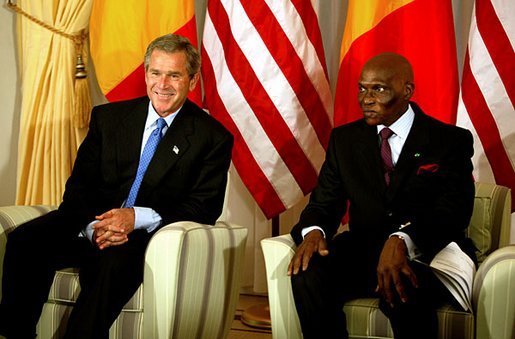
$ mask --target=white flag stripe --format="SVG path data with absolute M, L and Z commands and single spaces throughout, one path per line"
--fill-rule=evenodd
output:
M 203 46 L 213 66 L 218 93 L 225 106 L 227 111 L 231 113 L 231 117 L 240 131 L 255 159 L 259 166 L 274 188 L 281 201 L 288 207 L 304 195 L 299 186 L 266 134 L 251 108 L 247 102 L 226 64 L 224 51 L 220 40 L 214 27 L 208 12 L 207 11 L 204 32 Z M 252 140 L 258 140 L 261 142 L 252 142 Z
M 482 37 L 477 27 L 476 16 L 474 15 L 471 22 L 471 35 L 469 41 L 469 45 L 470 65 L 471 71 L 482 93 L 488 107 L 495 121 L 498 130 L 501 136 L 508 136 L 515 133 L 514 113 L 514 108 L 511 102 L 503 82 L 499 75 Z M 512 167 L 515 167 L 512 159 L 515 159 L 515 147 L 508 143 L 502 142 L 506 152 L 512 160 Z M 506 114 L 511 111 L 513 114 Z
M 460 92 L 459 100 L 457 118 L 457 125 L 463 127 L 467 129 L 471 132 L 473 136 L 474 152 L 472 159 L 474 165 L 473 174 L 475 181 L 482 182 L 495 182 L 494 175 L 487 157 L 486 158 L 485 152 L 480 139 L 476 130 L 475 129 L 467 111 L 465 107 Z
M 296 95 L 282 71 L 275 61 L 241 5 L 240 1 L 222 0 L 221 2 L 227 11 L 232 9 L 232 15 L 228 16 L 231 22 L 231 30 L 234 37 L 252 68 L 274 105 L 280 113 L 292 134 L 315 169 L 319 169 L 324 161 L 325 150 L 318 139 L 317 135 Z M 242 112 L 235 110 L 230 110 L 231 114 L 242 114 Z
M 303 60 L 305 71 L 310 79 L 319 96 L 332 124 L 332 112 L 333 110 L 332 95 L 329 83 L 325 75 L 322 64 L 319 59 L 316 51 L 306 32 L 302 19 L 293 4 L 289 1 L 264 0 L 265 1 L 290 41 L 300 59 Z
M 319 19 L 319 7 L 320 9 L 319 1 L 317 0 L 311 0 L 311 3 L 315 13 L 316 13 L 317 19 Z M 321 1 L 325 1 L 327 0 L 323 0 Z M 335 4 L 330 4 L 333 5 Z
M 513 50 L 515 48 L 515 22 L 514 18 L 515 14 L 515 0 L 493 0 L 492 4 L 497 15 L 507 35 Z

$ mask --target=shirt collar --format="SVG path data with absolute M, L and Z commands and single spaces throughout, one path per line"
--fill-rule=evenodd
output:
M 152 128 L 150 127 L 155 127 L 157 120 L 162 117 L 155 111 L 151 101 L 149 101 L 148 112 L 146 121 L 145 125 L 145 129 Z M 165 120 L 167 127 L 171 125 L 173 121 L 182 107 L 182 105 L 179 109 L 163 118 Z
M 408 108 L 406 112 L 397 119 L 392 125 L 388 126 L 395 134 L 396 136 L 400 137 L 405 140 L 407 138 L 414 121 L 415 114 L 411 106 L 408 103 Z M 377 125 L 377 133 L 380 133 L 381 130 L 387 126 L 384 125 Z

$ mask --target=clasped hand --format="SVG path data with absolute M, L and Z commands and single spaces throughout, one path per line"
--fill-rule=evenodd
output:
M 108 247 L 122 245 L 128 241 L 128 234 L 134 230 L 135 216 L 134 208 L 121 208 L 119 209 L 112 209 L 94 218 L 99 221 L 92 226 L 94 230 L 93 236 L 93 240 L 100 250 Z

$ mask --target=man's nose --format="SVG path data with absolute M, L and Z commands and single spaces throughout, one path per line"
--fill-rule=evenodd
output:
M 170 78 L 165 75 L 162 75 L 158 80 L 158 86 L 162 88 L 168 86 L 170 81 L 169 79 Z
M 375 98 L 371 94 L 369 91 L 365 91 L 361 96 L 361 100 L 362 104 L 367 105 L 373 104 L 375 102 Z

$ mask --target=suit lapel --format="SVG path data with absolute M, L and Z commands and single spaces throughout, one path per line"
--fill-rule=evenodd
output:
M 367 180 L 371 180 L 373 187 L 380 187 L 379 192 L 383 192 L 386 186 L 382 169 L 382 163 L 379 146 L 379 140 L 377 134 L 377 126 L 369 126 L 363 123 L 361 131 L 363 137 L 359 137 L 356 139 L 362 141 L 355 146 L 356 152 L 355 157 L 361 168 L 363 168 L 363 174 L 367 176 Z
M 126 173 L 121 173 L 125 177 L 134 178 L 136 174 L 139 162 L 143 133 L 144 128 L 148 112 L 148 99 L 146 98 L 138 102 L 130 112 L 120 112 L 125 115 L 120 120 L 120 128 L 118 128 L 117 157 L 119 171 L 129 171 Z
M 397 162 L 393 176 L 387 191 L 387 199 L 389 200 L 393 199 L 402 183 L 410 173 L 412 173 L 414 167 L 417 162 L 417 157 L 424 153 L 424 150 L 429 141 L 429 136 L 426 128 L 425 117 L 418 107 L 412 104 L 413 109 L 415 112 L 415 118 L 411 129 Z
M 142 187 L 146 184 L 152 187 L 158 184 L 166 173 L 175 165 L 178 160 L 186 154 L 190 146 L 189 137 L 194 133 L 194 117 L 188 111 L 189 102 L 186 102 L 163 137 L 158 146 L 144 177 Z

